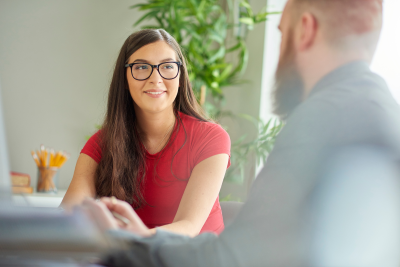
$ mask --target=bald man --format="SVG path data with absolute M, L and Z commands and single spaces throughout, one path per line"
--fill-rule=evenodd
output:
M 289 0 L 283 12 L 279 28 L 282 33 L 280 60 L 276 73 L 276 86 L 273 95 L 275 101 L 274 110 L 277 115 L 286 120 L 286 125 L 280 134 L 265 166 L 257 178 L 243 208 L 234 222 L 219 236 L 204 233 L 192 239 L 158 229 L 154 236 L 142 238 L 139 224 L 134 220 L 133 211 L 125 210 L 123 215 L 131 218 L 136 234 L 119 231 L 113 233 L 130 242 L 130 249 L 111 253 L 104 259 L 104 263 L 111 266 L 230 266 L 289 266 L 325 266 L 340 267 L 377 266 L 399 266 L 400 208 L 398 173 L 396 161 L 400 152 L 400 109 L 392 97 L 383 79 L 370 71 L 369 65 L 373 57 L 381 29 L 382 19 L 382 0 Z M 113 220 L 103 204 L 89 201 L 85 203 L 98 213 L 104 212 L 104 221 Z

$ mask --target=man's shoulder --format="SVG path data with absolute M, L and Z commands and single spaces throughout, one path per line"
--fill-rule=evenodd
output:
M 399 124 L 400 126 L 400 110 L 399 105 L 395 102 L 386 85 L 373 75 L 369 76 L 356 78 L 343 82 L 339 82 L 324 89 L 313 95 L 297 107 L 288 119 L 285 139 L 296 139 L 308 143 L 314 143 L 318 142 L 332 144 L 348 143 L 362 141 L 370 142 L 386 138 L 400 133 Z
M 398 109 L 398 105 L 395 101 L 384 79 L 372 72 L 367 71 L 356 75 L 347 77 L 344 79 L 328 85 L 321 89 L 316 94 L 311 94 L 309 98 L 303 103 L 305 108 L 311 108 L 315 105 L 323 111 L 322 105 L 328 109 L 337 109 L 338 112 L 347 112 L 350 110 L 355 111 L 364 109 L 367 111 L 377 111 L 385 107 L 391 107 L 394 109 Z
M 352 116 L 361 117 L 370 116 L 368 120 L 377 119 L 381 119 L 382 116 L 386 116 L 391 114 L 396 114 L 400 112 L 399 106 L 394 99 L 384 80 L 377 74 L 370 72 L 366 72 L 355 77 L 350 77 L 349 78 L 327 86 L 322 90 L 315 94 L 310 96 L 303 104 L 299 106 L 298 113 L 305 113 L 304 115 L 315 117 L 320 116 L 326 116 L 332 119 L 337 119 L 345 123 L 348 120 L 344 120 L 341 116 Z

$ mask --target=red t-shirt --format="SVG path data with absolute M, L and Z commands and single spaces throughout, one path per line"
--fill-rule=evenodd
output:
M 208 122 L 202 122 L 190 116 L 179 113 L 182 121 L 175 139 L 174 137 L 177 127 L 176 123 L 174 132 L 164 150 L 156 154 L 149 154 L 146 150 L 146 174 L 144 186 L 144 198 L 148 204 L 136 210 L 138 215 L 146 225 L 147 227 L 152 228 L 172 223 L 179 206 L 182 197 L 192 171 L 195 166 L 202 161 L 212 156 L 219 154 L 228 154 L 230 157 L 230 138 L 227 133 L 220 125 Z M 224 227 L 223 219 L 218 196 L 201 231 L 202 232 L 213 232 L 218 234 L 223 231 Z M 99 131 L 88 140 L 81 152 L 91 157 L 99 164 L 102 154 L 98 141 Z M 173 175 L 171 172 L 171 162 L 174 155 L 172 166 Z M 227 168 L 231 165 L 229 160 Z M 156 176 L 154 169 L 156 165 Z

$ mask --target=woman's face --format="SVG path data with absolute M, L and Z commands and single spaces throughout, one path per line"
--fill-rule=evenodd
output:
M 175 79 L 169 80 L 162 78 L 155 67 L 151 75 L 148 79 L 141 81 L 134 79 L 132 76 L 130 66 L 126 70 L 127 79 L 131 96 L 135 104 L 135 109 L 139 108 L 143 112 L 157 113 L 171 109 L 172 111 L 173 104 L 178 92 L 180 73 Z M 134 63 L 146 63 L 154 65 L 157 65 L 164 62 L 177 62 L 178 60 L 175 51 L 167 44 L 163 40 L 143 46 L 131 55 L 128 61 L 129 64 Z M 151 66 L 141 65 L 133 65 L 133 67 L 137 71 L 141 71 Z M 170 66 L 164 66 L 165 70 L 172 67 Z

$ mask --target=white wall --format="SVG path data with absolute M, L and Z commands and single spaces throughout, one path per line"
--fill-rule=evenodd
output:
M 105 1 L 101 0 L 0 0 L 0 76 L 2 87 L 7 138 L 12 170 L 31 174 L 32 184 L 36 183 L 36 167 L 29 151 L 38 148 L 41 143 L 59 150 L 65 150 L 71 153 L 71 158 L 61 169 L 59 187 L 66 189 L 70 182 L 78 155 L 85 142 L 85 136 L 94 132 L 96 123 L 100 123 L 103 117 L 107 91 L 112 69 L 119 49 L 128 35 L 134 30 L 132 26 L 139 16 L 136 11 L 128 8 L 138 0 Z

